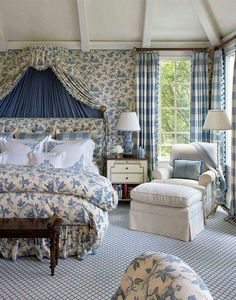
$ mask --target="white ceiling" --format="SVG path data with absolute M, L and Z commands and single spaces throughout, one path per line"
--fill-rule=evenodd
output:
M 222 38 L 235 34 L 236 26 L 236 0 L 0 0 L 0 51 L 36 44 L 61 45 L 70 48 L 81 48 L 85 51 L 91 49 L 125 49 L 135 47 L 204 47 L 219 44 Z

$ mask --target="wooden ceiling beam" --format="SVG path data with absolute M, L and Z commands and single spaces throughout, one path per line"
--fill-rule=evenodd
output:
M 86 4 L 86 0 L 76 0 L 77 6 L 78 15 L 79 19 L 79 23 L 81 42 L 81 50 L 84 52 L 88 52 L 90 51 L 89 38 L 88 28 L 87 19 L 87 13 Z
M 210 8 L 206 0 L 191 0 L 195 11 L 207 36 L 211 44 L 211 45 L 215 46 L 219 44 L 221 40 L 220 37 L 214 17 Z
M 8 49 L 8 43 L 6 39 L 5 40 L 4 36 L 1 26 L 0 27 L 0 52 L 6 52 Z
M 144 25 L 143 30 L 142 43 L 142 47 L 149 47 L 151 46 L 151 42 L 152 24 L 152 14 L 153 4 L 153 0 L 146 0 L 145 5 Z

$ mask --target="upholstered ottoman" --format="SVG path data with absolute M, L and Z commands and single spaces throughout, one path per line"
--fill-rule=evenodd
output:
M 205 283 L 195 271 L 178 257 L 168 254 L 159 252 L 155 253 L 145 253 L 137 257 L 131 262 L 122 276 L 120 285 L 111 300 L 128 300 L 141 299 L 139 300 L 148 299 L 168 299 L 191 300 L 213 300 L 212 296 Z
M 191 187 L 170 184 L 158 183 L 154 181 L 152 182 L 142 184 L 134 188 L 131 192 L 131 199 L 129 221 L 130 229 L 145 231 L 178 239 L 185 241 L 192 240 L 196 237 L 196 235 L 204 229 L 204 217 L 202 201 L 202 193 L 198 190 Z

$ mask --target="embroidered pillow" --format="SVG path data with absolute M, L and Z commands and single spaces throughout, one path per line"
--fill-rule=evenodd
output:
M 45 168 L 63 168 L 63 161 L 65 157 L 65 153 L 63 152 L 44 153 L 38 152 L 31 152 L 30 155 L 30 161 L 33 166 L 35 166 Z
M 202 171 L 202 161 L 186 160 L 181 160 L 177 159 L 174 161 L 173 172 L 173 177 L 176 178 L 190 179 L 195 180 L 199 180 L 199 176 L 201 175 Z
M 24 145 L 28 147 L 29 149 L 29 151 L 27 152 L 34 151 L 43 152 L 44 148 L 44 144 L 46 143 L 47 139 L 47 138 L 44 139 L 39 141 L 30 139 L 12 139 L 8 141 L 7 142 L 5 145 L 5 149 L 9 150 L 9 148 L 14 150 L 14 147 L 17 147 L 18 144 Z
M 66 153 L 65 162 L 64 160 L 65 168 L 69 168 L 73 166 L 75 163 L 79 161 L 82 155 L 84 155 L 84 165 L 85 169 L 88 165 L 92 163 L 93 159 L 93 152 L 95 147 L 95 143 L 90 139 L 81 139 L 77 141 L 59 141 L 50 139 L 47 144 L 47 151 L 54 152 L 64 152 Z

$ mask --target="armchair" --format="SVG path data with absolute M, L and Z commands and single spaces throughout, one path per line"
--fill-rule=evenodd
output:
M 212 168 L 209 169 L 209 164 L 205 161 L 209 161 L 209 157 L 204 159 L 204 155 L 210 155 L 211 160 L 216 164 L 217 160 L 217 145 L 212 143 L 199 143 L 203 148 L 207 146 L 207 150 L 204 154 L 204 150 L 202 153 L 193 143 L 191 144 L 175 144 L 172 148 L 169 165 L 166 167 L 162 167 L 158 168 L 152 172 L 152 176 L 155 181 L 164 183 L 181 185 L 195 188 L 201 191 L 203 196 L 203 204 L 205 216 L 208 216 L 215 206 L 214 194 L 215 186 L 216 171 Z M 198 180 L 195 180 L 183 178 L 173 178 L 173 168 L 175 159 L 195 160 L 202 161 L 202 174 L 200 175 Z

